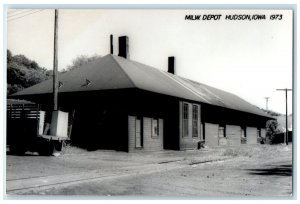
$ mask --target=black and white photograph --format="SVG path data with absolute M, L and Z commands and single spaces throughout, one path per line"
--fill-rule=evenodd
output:
M 125 198 L 146 199 L 150 198 L 201 199 L 231 198 L 250 199 L 293 199 L 295 195 L 294 158 L 295 145 L 293 132 L 294 66 L 294 21 L 295 11 L 293 6 L 230 7 L 198 6 L 187 8 L 178 8 L 171 5 L 162 7 L 131 7 L 54 6 L 32 5 L 22 6 L 10 5 L 5 8 L 6 32 L 4 54 L 6 73 L 5 123 L 6 133 L 4 148 L 6 153 L 4 167 L 4 193 L 7 199 L 33 197 L 39 199 L 47 198 L 83 196 L 94 199 Z

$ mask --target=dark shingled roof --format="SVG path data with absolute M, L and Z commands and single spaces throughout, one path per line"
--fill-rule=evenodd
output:
M 255 106 L 235 95 L 191 80 L 183 78 L 155 68 L 130 60 L 110 54 L 96 60 L 77 69 L 65 73 L 58 76 L 59 81 L 63 83 L 63 87 L 60 87 L 59 92 L 76 92 L 113 89 L 132 88 L 137 88 L 153 92 L 181 98 L 213 105 L 251 113 L 263 116 L 271 117 Z M 25 89 L 17 93 L 12 96 L 32 95 L 50 93 L 52 93 L 52 81 L 51 79 Z M 90 85 L 86 85 L 86 80 L 90 81 Z

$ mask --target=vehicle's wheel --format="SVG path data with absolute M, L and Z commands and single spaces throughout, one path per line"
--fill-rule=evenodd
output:
M 55 150 L 58 151 L 62 151 L 63 147 L 63 141 L 55 141 L 54 144 Z

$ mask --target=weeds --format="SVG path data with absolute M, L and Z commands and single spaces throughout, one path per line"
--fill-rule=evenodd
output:
M 223 154 L 223 156 L 228 156 L 235 157 L 239 155 L 237 150 L 235 149 L 226 149 Z

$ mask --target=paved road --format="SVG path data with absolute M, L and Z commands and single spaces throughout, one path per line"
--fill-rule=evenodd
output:
M 96 166 L 86 166 L 84 171 L 74 164 L 73 168 L 64 168 L 66 171 L 56 170 L 60 167 L 53 168 L 60 173 L 55 175 L 48 170 L 37 176 L 17 176 L 10 174 L 7 180 L 7 194 L 51 195 L 83 195 L 106 196 L 186 196 L 200 198 L 208 196 L 289 196 L 292 192 L 292 181 L 291 148 L 284 151 L 277 151 L 277 158 L 270 154 L 263 157 L 260 155 L 245 154 L 240 156 L 221 154 L 216 154 L 208 157 L 206 153 L 200 154 L 196 152 L 173 154 L 172 152 L 154 156 L 148 155 L 141 156 L 124 154 L 116 153 L 115 157 L 118 162 L 110 162 L 110 153 L 106 153 L 107 157 L 103 156 L 101 152 L 102 158 L 98 158 L 100 164 L 92 164 Z M 60 163 L 58 158 L 53 157 L 44 159 L 50 159 L 51 162 Z M 10 160 L 17 160 L 20 158 L 12 156 L 9 160 L 11 165 L 15 163 Z M 39 161 L 42 157 L 36 157 L 35 160 Z M 62 163 L 66 162 L 62 157 Z M 121 165 L 119 161 L 125 162 Z M 65 159 L 70 159 L 66 155 Z M 211 155 L 212 151 L 207 153 Z

